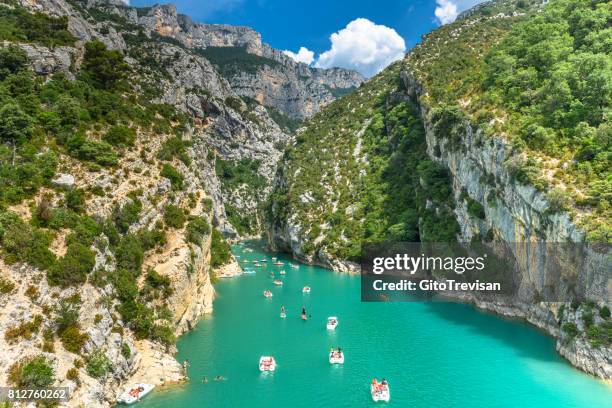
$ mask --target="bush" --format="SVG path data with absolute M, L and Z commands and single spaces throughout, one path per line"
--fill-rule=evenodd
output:
M 28 62 L 27 55 L 24 50 L 19 47 L 11 45 L 12 46 L 0 48 L 0 80 L 4 80 L 8 75 L 13 74 L 25 68 Z
M 144 250 L 137 236 L 133 234 L 126 234 L 121 240 L 115 251 L 115 255 L 117 263 L 117 267 L 131 272 L 134 276 L 139 275 L 144 258 Z
M 168 164 L 164 164 L 160 173 L 161 176 L 169 179 L 171 183 L 173 189 L 177 190 L 181 190 L 183 188 L 184 178 L 182 174 L 172 166 Z
M 191 161 L 187 153 L 187 149 L 188 143 L 184 141 L 179 137 L 174 136 L 164 141 L 157 155 L 160 160 L 171 161 L 174 157 L 178 157 L 181 161 L 187 165 L 189 165 L 190 161 Z
M 91 353 L 87 360 L 86 370 L 89 375 L 95 378 L 99 378 L 104 376 L 113 370 L 114 370 L 114 367 L 110 360 L 102 349 L 97 349 Z
M 222 235 L 217 229 L 212 229 L 211 250 L 211 265 L 213 268 L 221 266 L 229 262 L 231 258 L 231 248 Z
M 187 241 L 197 245 L 200 245 L 203 239 L 210 231 L 210 227 L 206 218 L 202 217 L 193 217 L 188 223 L 186 229 L 186 235 Z
M 53 369 L 43 354 L 32 358 L 25 358 L 20 361 L 13 364 L 9 370 L 9 382 L 20 388 L 43 388 L 48 387 L 54 383 L 54 373 Z
M 479 202 L 468 197 L 467 206 L 467 210 L 469 214 L 473 217 L 483 220 L 485 219 L 485 210 L 484 208 Z
M 127 360 L 128 359 L 129 359 L 132 353 L 132 352 L 128 344 L 127 343 L 123 343 L 121 349 L 122 356 Z
M 68 370 L 67 371 L 66 375 L 66 379 L 73 381 L 78 382 L 79 378 L 79 370 L 73 367 Z
M 11 293 L 14 289 L 15 285 L 11 280 L 0 277 L 0 294 L 7 294 Z
M 79 325 L 72 325 L 63 330 L 59 335 L 61 341 L 65 349 L 70 352 L 76 353 L 80 353 L 86 342 L 89 338 L 89 336 L 81 331 Z
M 565 334 L 571 339 L 572 339 L 578 334 L 578 330 L 577 326 L 573 323 L 569 322 L 562 324 L 562 329 Z
M 58 334 L 70 327 L 78 325 L 80 303 L 74 299 L 64 298 L 60 300 L 56 309 L 56 316 L 55 321 L 58 326 Z
M 50 284 L 54 285 L 67 286 L 84 283 L 87 279 L 88 274 L 92 271 L 95 264 L 95 253 L 89 248 L 77 242 L 73 242 L 68 245 L 66 254 L 51 268 L 47 275 Z
M 78 213 L 85 212 L 85 193 L 82 189 L 74 188 L 76 189 L 71 189 L 65 193 L 65 197 L 66 207 Z
M 133 146 L 136 138 L 136 132 L 132 129 L 126 126 L 121 125 L 117 125 L 110 128 L 106 133 L 103 140 L 114 146 L 126 147 Z
M 84 75 L 91 84 L 98 88 L 105 89 L 111 89 L 115 88 L 126 78 L 129 71 L 129 67 L 125 61 L 120 51 L 116 50 L 108 50 L 106 46 L 100 41 L 96 40 L 87 43 L 85 46 L 85 53 L 82 66 L 82 71 Z
M 601 318 L 606 319 L 608 319 L 610 316 L 611 315 L 610 310 L 608 307 L 609 306 L 604 306 L 600 309 L 599 313 Z M 1 288 L 1 284 L 0 287 Z M 1 293 L 1 290 L 0 291 Z
M 138 221 L 140 212 L 142 211 L 142 204 L 139 200 L 135 199 L 125 204 L 121 207 L 116 206 L 113 210 L 112 214 L 112 218 L 118 230 L 123 233 L 127 232 L 131 224 Z
M 166 224 L 170 227 L 175 228 L 182 228 L 186 220 L 185 212 L 179 207 L 171 204 L 164 206 L 164 220 Z
M 45 270 L 51 267 L 55 263 L 56 257 L 48 248 L 51 242 L 51 236 L 47 233 L 40 229 L 32 228 L 21 220 L 17 214 L 10 212 L 0 213 L 0 242 L 5 252 L 5 262 L 10 263 L 18 261 L 25 262 L 40 269 Z
M 28 340 L 38 333 L 42 323 L 42 316 L 36 315 L 32 320 L 28 322 L 24 322 L 18 325 L 11 327 L 5 331 L 5 339 L 8 343 L 12 343 L 20 339 L 24 339 Z
M 152 230 L 148 230 L 144 228 L 138 231 L 137 235 L 139 239 L 144 250 L 149 250 L 154 248 L 158 246 L 162 246 L 166 244 L 166 233 L 160 228 L 156 226 L 156 228 Z

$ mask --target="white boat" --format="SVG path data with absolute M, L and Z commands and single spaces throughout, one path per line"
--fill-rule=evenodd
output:
M 296 264 L 291 264 L 290 267 L 296 269 L 300 267 Z
M 144 383 L 139 383 L 134 385 L 126 391 L 118 398 L 118 402 L 123 404 L 130 405 L 140 401 L 140 400 L 154 389 L 155 385 Z
M 311 289 L 309 286 L 304 286 L 302 291 L 304 292 L 302 293 L 310 293 Z
M 278 260 L 277 259 L 277 257 L 273 256 L 271 259 L 274 261 Z
M 333 316 L 327 318 L 327 329 L 330 330 L 334 330 L 337 326 L 339 322 L 337 317 Z
M 344 364 L 344 355 L 342 351 L 338 351 L 337 349 L 332 349 L 329 354 L 329 360 L 330 364 Z
M 286 318 L 286 313 L 282 312 L 280 314 L 281 319 L 282 318 Z
M 375 378 L 371 384 L 371 391 L 372 399 L 376 402 L 381 401 L 388 402 L 390 399 L 390 392 L 388 383 L 384 384 L 378 383 Z
M 243 273 L 248 274 L 255 274 L 256 272 L 255 270 L 249 269 L 243 269 Z
M 273 283 L 274 285 L 281 286 L 283 285 L 283 282 L 279 280 L 274 280 Z
M 262 259 L 258 261 L 264 263 L 267 262 L 267 259 Z
M 286 275 L 286 271 L 284 270 L 282 270 L 278 273 L 281 275 Z
M 279 261 L 275 261 L 277 262 L 272 263 L 277 266 L 281 266 L 285 264 L 284 263 Z
M 259 362 L 259 368 L 261 372 L 271 372 L 275 371 L 276 367 L 276 363 L 274 357 L 270 356 L 261 356 Z
M 263 295 L 264 297 L 268 298 L 272 298 L 273 295 L 271 291 L 267 290 L 264 290 Z

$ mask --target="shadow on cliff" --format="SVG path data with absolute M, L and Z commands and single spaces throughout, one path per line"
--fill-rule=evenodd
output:
M 478 335 L 483 335 L 502 342 L 516 350 L 519 356 L 546 362 L 559 362 L 564 360 L 555 352 L 555 340 L 535 327 L 526 322 L 516 319 L 511 319 L 485 311 L 476 308 L 472 305 L 447 301 L 424 302 L 428 311 L 454 324 L 465 328 Z M 477 313 L 469 313 L 468 308 L 476 310 Z

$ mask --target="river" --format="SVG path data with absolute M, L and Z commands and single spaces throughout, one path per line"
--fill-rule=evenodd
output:
M 178 361 L 190 360 L 189 374 L 191 381 L 186 384 L 157 390 L 138 404 L 143 407 L 160 408 L 222 407 L 228 408 L 285 407 L 368 407 L 385 404 L 372 402 L 369 392 L 369 383 L 374 376 L 388 379 L 391 391 L 390 407 L 533 408 L 612 408 L 612 387 L 573 368 L 555 352 L 553 339 L 528 324 L 482 312 L 466 304 L 437 302 L 361 303 L 359 277 L 331 272 L 322 268 L 300 264 L 298 269 L 289 268 L 290 258 L 281 254 L 276 256 L 285 263 L 284 267 L 273 266 L 271 256 L 256 241 L 233 246 L 233 252 L 241 260 L 268 259 L 264 267 L 244 266 L 257 272 L 222 281 L 215 286 L 217 293 L 213 314 L 204 317 L 194 330 L 182 336 L 178 343 Z M 275 355 L 278 366 L 274 374 L 261 374 L 257 368 L 260 355 Z M 327 360 L 330 346 L 342 346 L 346 360 L 344 366 L 331 366 Z M 325 328 L 327 316 L 337 315 L 340 323 L 334 332 Z M 285 283 L 279 287 L 272 285 L 271 271 Z M 302 306 L 306 307 L 310 317 L 306 322 L 299 319 Z M 287 308 L 287 318 L 282 320 L 278 314 L 282 304 Z M 268 288 L 274 293 L 273 299 L 265 299 L 261 293 Z M 302 294 L 304 284 L 312 287 L 311 294 Z M 213 381 L 218 374 L 226 378 L 222 381 Z M 287 272 L 283 278 L 277 273 L 283 269 Z

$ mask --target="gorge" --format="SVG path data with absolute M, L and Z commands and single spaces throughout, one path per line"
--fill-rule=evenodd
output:
M 515 275 L 522 296 L 513 299 L 466 296 L 457 299 L 501 315 L 522 318 L 553 336 L 557 351 L 576 367 L 602 380 L 612 380 L 610 233 L 610 146 L 609 103 L 611 98 L 610 25 L 612 10 L 607 2 L 497 0 L 480 5 L 427 35 L 407 56 L 368 80 L 356 72 L 340 68 L 318 69 L 295 61 L 263 42 L 260 34 L 247 27 L 196 23 L 169 4 L 135 9 L 118 0 L 8 0 L 0 3 L 0 330 L 0 385 L 31 386 L 25 373 L 33 367 L 49 367 L 52 372 L 37 383 L 71 388 L 70 406 L 105 407 L 115 404 L 119 391 L 131 383 L 171 384 L 185 382 L 185 373 L 176 358 L 176 338 L 194 329 L 201 317 L 213 311 L 214 286 L 221 278 L 240 274 L 241 268 L 227 243 L 265 235 L 269 249 L 285 252 L 299 261 L 341 272 L 356 273 L 362 244 L 390 241 L 452 242 L 541 242 L 585 244 L 588 263 L 583 271 L 567 266 L 554 271 L 541 253 L 515 252 L 523 267 Z M 549 291 L 560 301 L 542 302 Z M 544 54 L 541 47 L 561 51 Z

